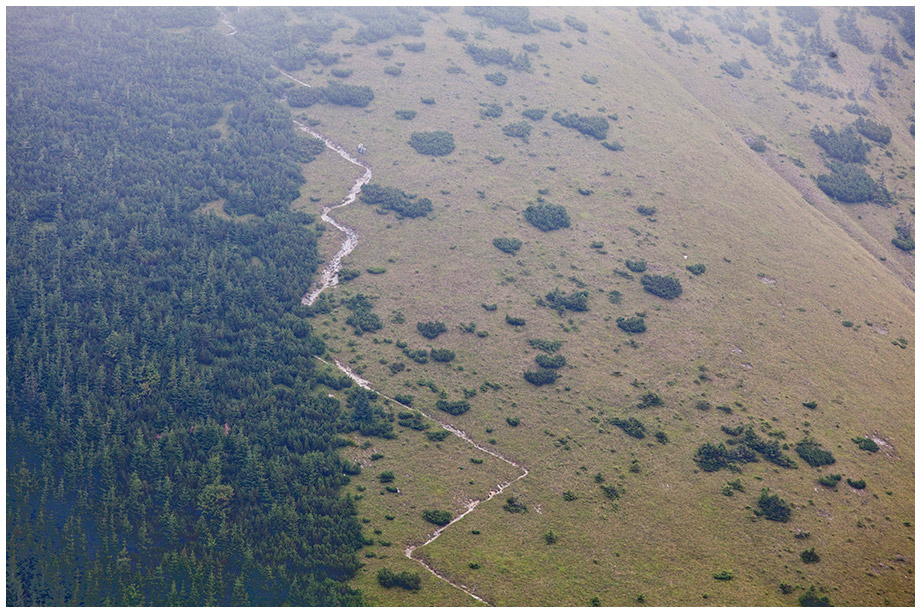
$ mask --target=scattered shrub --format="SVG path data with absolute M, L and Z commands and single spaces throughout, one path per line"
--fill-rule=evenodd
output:
M 372 312 L 372 305 L 369 299 L 364 295 L 360 293 L 344 302 L 345 306 L 353 313 L 346 319 L 346 323 L 354 328 L 356 335 L 360 336 L 365 332 L 373 332 L 383 327 L 379 316 Z
M 882 124 L 876 122 L 870 119 L 866 119 L 859 117 L 853 125 L 858 132 L 865 137 L 880 144 L 886 145 L 890 142 L 892 133 L 890 128 Z
M 806 593 L 799 597 L 799 604 L 803 607 L 828 607 L 832 606 L 828 596 L 819 596 L 813 584 Z
M 419 153 L 424 155 L 443 156 L 450 154 L 454 150 L 455 146 L 452 134 L 446 131 L 434 131 L 432 132 L 413 132 L 410 138 L 409 144 Z
M 510 427 L 517 427 L 520 423 L 520 419 L 516 417 L 506 417 L 506 421 Z
M 483 119 L 500 117 L 503 113 L 503 107 L 496 103 L 480 103 L 481 108 L 479 112 L 481 117 Z
M 568 213 L 564 206 L 545 203 L 541 203 L 535 206 L 531 205 L 524 210 L 524 218 L 530 223 L 542 231 L 545 232 L 563 228 L 568 228 L 570 224 Z
M 290 89 L 287 95 L 287 101 L 290 106 L 296 108 L 307 108 L 323 100 L 323 88 L 315 87 L 316 88 L 301 87 Z
M 566 364 L 566 358 L 561 355 L 550 355 L 541 353 L 536 356 L 535 361 L 541 368 L 556 369 L 564 367 Z
M 392 48 L 379 48 L 376 50 L 376 54 L 381 57 L 388 58 L 392 56 L 394 52 Z
M 445 363 L 450 362 L 455 359 L 455 354 L 453 351 L 445 349 L 432 349 L 430 352 L 430 356 L 434 361 L 439 362 Z
M 492 163 L 496 165 L 501 163 L 505 160 L 504 156 L 496 156 L 486 155 L 485 158 Z
M 402 72 L 401 68 L 394 66 L 388 66 L 384 68 L 384 73 L 391 76 L 400 76 Z
M 444 33 L 448 36 L 461 43 L 467 40 L 468 33 L 466 30 L 455 28 L 450 28 Z
M 426 47 L 426 43 L 422 42 L 413 42 L 405 43 L 405 42 L 401 44 L 405 50 L 411 52 L 415 53 L 419 53 L 424 51 Z
M 866 154 L 870 147 L 857 135 L 851 126 L 838 133 L 833 127 L 827 125 L 825 131 L 815 126 L 811 130 L 810 135 L 814 142 L 827 152 L 829 156 L 846 163 L 867 163 Z
M 633 272 L 639 273 L 644 272 L 647 268 L 647 264 L 645 260 L 635 260 L 626 259 L 625 264 L 626 268 Z
M 492 63 L 505 66 L 510 66 L 514 58 L 513 54 L 507 49 L 501 48 L 487 48 L 471 43 L 464 46 L 466 53 L 469 54 L 475 63 L 482 66 Z
M 668 32 L 670 36 L 680 44 L 692 44 L 693 40 L 693 37 L 686 23 L 684 23 L 678 30 L 669 30 Z
M 488 311 L 494 311 L 498 309 L 497 304 L 488 304 L 483 303 L 481 307 Z
M 403 405 L 411 407 L 414 399 L 413 395 L 403 394 L 397 394 L 393 397 L 395 401 Z
M 827 474 L 829 475 L 824 475 L 818 479 L 818 483 L 824 486 L 833 488 L 838 484 L 842 477 L 842 475 L 838 474 Z
M 616 500 L 620 498 L 620 493 L 616 487 L 608 485 L 599 485 L 600 488 L 605 497 L 611 500 Z
M 646 331 L 646 324 L 644 318 L 636 316 L 627 318 L 622 317 L 618 317 L 616 321 L 618 327 L 622 330 L 628 333 L 642 333 Z
M 762 491 L 758 500 L 758 505 L 761 510 L 761 514 L 768 520 L 780 522 L 787 522 L 791 515 L 791 508 L 789 504 L 778 496 L 774 494 L 769 494 L 769 488 L 764 488 Z
M 365 270 L 370 274 L 378 275 L 383 274 L 386 272 L 386 268 L 382 267 L 369 267 Z
M 526 324 L 526 320 L 523 318 L 511 316 L 506 314 L 505 319 L 507 324 L 514 326 L 523 326 Z
M 662 444 L 665 444 L 669 442 L 669 438 L 665 432 L 659 430 L 654 435 L 657 441 Z
M 641 409 L 647 408 L 655 406 L 659 406 L 663 405 L 663 401 L 659 395 L 653 392 L 648 392 L 643 394 L 637 406 Z
M 743 31 L 742 35 L 749 39 L 753 43 L 761 46 L 769 44 L 772 38 L 768 28 L 766 25 L 762 24 L 754 28 L 750 28 Z
M 494 73 L 488 73 L 484 75 L 486 80 L 489 81 L 498 86 L 502 86 L 506 84 L 509 78 L 504 74 L 500 72 L 496 72 Z
M 643 22 L 650 27 L 653 31 L 660 32 L 662 31 L 662 27 L 654 10 L 648 7 L 639 7 L 637 9 L 638 15 Z
M 436 407 L 440 410 L 455 416 L 462 415 L 470 409 L 470 405 L 468 401 L 464 400 L 454 401 L 438 400 L 436 403 Z
M 816 409 L 817 407 L 817 402 L 811 401 L 807 402 L 802 403 L 804 407 L 811 409 Z
M 511 238 L 501 237 L 493 239 L 493 245 L 499 250 L 509 254 L 515 254 L 522 246 L 522 240 L 515 238 Z
M 584 82 L 592 85 L 597 84 L 599 80 L 598 77 L 594 76 L 590 76 L 584 73 L 581 77 Z
M 798 455 L 810 465 L 816 467 L 835 463 L 835 459 L 830 451 L 825 450 L 815 441 L 809 438 L 805 438 L 796 445 L 795 449 Z
M 622 293 L 616 290 L 612 290 L 608 292 L 608 300 L 613 304 L 620 304 L 622 297 Z
M 556 543 L 558 541 L 558 537 L 554 531 L 550 530 L 545 532 L 543 536 L 544 540 L 548 546 Z
M 415 118 L 417 112 L 413 110 L 398 110 L 394 112 L 396 118 L 402 120 L 411 120 Z
M 654 206 L 640 205 L 635 210 L 641 215 L 650 217 L 656 214 L 657 210 Z
M 422 334 L 425 338 L 432 339 L 447 331 L 447 327 L 443 322 L 437 321 L 432 321 L 428 322 L 417 322 L 417 328 L 420 334 Z
M 749 147 L 755 152 L 762 153 L 766 151 L 766 145 L 764 137 L 760 136 L 760 137 L 750 139 L 748 143 Z
M 611 142 L 604 141 L 600 144 L 607 149 L 613 151 L 624 151 L 624 146 L 617 141 Z
M 737 79 L 743 78 L 744 72 L 743 68 L 740 63 L 736 62 L 725 62 L 720 65 L 720 67 L 722 70 L 731 76 Z
M 526 371 L 524 374 L 524 378 L 530 383 L 536 386 L 540 386 L 553 383 L 558 379 L 559 375 L 555 370 L 547 369 L 542 369 L 535 371 Z
M 556 340 L 550 341 L 539 339 L 529 339 L 529 344 L 533 347 L 547 353 L 554 353 L 560 349 L 564 341 Z
M 814 547 L 810 548 L 812 549 L 805 550 L 801 552 L 800 557 L 803 563 L 816 563 L 820 561 L 820 555 L 815 552 Z
M 434 510 L 430 509 L 422 512 L 422 518 L 429 522 L 439 526 L 447 525 L 452 520 L 452 513 L 445 510 Z
M 567 294 L 557 288 L 551 292 L 546 294 L 545 299 L 546 304 L 557 311 L 561 315 L 564 310 L 568 310 L 582 312 L 588 310 L 587 302 L 589 294 L 584 290 Z
M 584 22 L 580 20 L 573 16 L 565 16 L 564 21 L 569 27 L 585 34 L 588 30 L 588 25 Z
M 537 19 L 533 20 L 533 24 L 538 27 L 552 32 L 561 32 L 561 27 L 558 22 L 548 18 L 544 19 Z
M 325 100 L 332 104 L 342 106 L 365 107 L 374 99 L 374 94 L 370 87 L 362 86 L 349 85 L 337 82 L 330 82 L 327 86 L 323 88 L 323 93 Z
M 566 501 L 574 501 L 578 499 L 578 497 L 575 493 L 570 490 L 567 490 L 562 493 L 563 500 Z
M 719 572 L 712 575 L 714 579 L 722 581 L 727 581 L 733 579 L 733 573 L 726 570 L 724 570 Z
M 530 124 L 524 121 L 516 122 L 505 125 L 502 129 L 504 135 L 509 137 L 522 138 L 526 138 L 530 136 L 532 128 Z
M 353 73 L 352 69 L 348 68 L 333 68 L 329 71 L 332 75 L 338 78 L 348 78 Z
M 421 97 L 420 100 L 422 103 L 427 105 L 431 105 L 435 104 L 435 98 L 433 97 Z
M 851 440 L 857 444 L 860 449 L 874 453 L 879 451 L 879 447 L 877 443 L 870 438 L 864 437 L 858 437 Z
M 710 402 L 703 400 L 701 400 L 696 403 L 696 409 L 704 411 L 711 410 L 712 406 Z
M 527 512 L 528 510 L 527 505 L 521 502 L 517 496 L 512 495 L 506 499 L 506 503 L 503 505 L 503 509 L 510 513 L 518 514 Z
M 568 128 L 575 129 L 582 133 L 593 137 L 600 141 L 606 138 L 606 134 L 609 124 L 605 118 L 601 116 L 594 116 L 582 117 L 576 113 L 565 115 L 557 112 L 552 115 L 553 120 Z
M 866 485 L 866 481 L 861 479 L 857 480 L 852 480 L 849 478 L 847 478 L 846 481 L 849 486 L 855 489 L 860 490 L 865 489 Z
M 643 423 L 634 417 L 630 417 L 626 419 L 614 418 L 608 420 L 611 424 L 620 428 L 628 435 L 634 438 L 641 439 L 645 438 L 646 434 L 646 429 Z
M 443 429 L 438 431 L 430 432 L 426 432 L 427 438 L 431 441 L 438 442 L 442 441 L 450 434 L 448 430 Z
M 534 121 L 538 121 L 542 119 L 545 115 L 547 111 L 543 109 L 525 109 L 521 114 L 526 118 Z
M 380 483 L 390 483 L 394 481 L 395 477 L 394 473 L 391 471 L 385 471 L 380 473 L 378 477 Z
M 641 282 L 644 289 L 648 292 L 659 297 L 666 299 L 674 299 L 681 295 L 682 289 L 680 282 L 672 276 L 650 275 L 643 275 Z
M 377 576 L 378 583 L 385 588 L 400 587 L 406 590 L 413 591 L 419 590 L 421 586 L 421 579 L 418 573 L 413 573 L 409 571 L 404 571 L 400 573 L 395 573 L 388 568 L 384 567 L 379 570 Z
M 383 209 L 392 210 L 402 217 L 414 218 L 427 216 L 433 209 L 431 200 L 427 198 L 419 198 L 415 195 L 410 195 L 397 188 L 385 186 L 373 183 L 369 183 L 362 188 L 360 199 L 367 204 L 376 205 Z
M 706 269 L 705 264 L 694 264 L 686 266 L 686 269 L 690 272 L 695 275 L 699 275 L 705 273 Z

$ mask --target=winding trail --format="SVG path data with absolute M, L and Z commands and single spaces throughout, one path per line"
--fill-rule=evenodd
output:
M 302 305 L 312 305 L 324 289 L 338 284 L 338 274 L 341 268 L 342 260 L 354 250 L 358 243 L 359 236 L 356 230 L 342 224 L 329 215 L 332 210 L 347 206 L 355 201 L 363 186 L 370 182 L 372 175 L 372 170 L 370 166 L 352 156 L 341 146 L 303 123 L 294 120 L 295 124 L 302 130 L 324 141 L 326 147 L 336 152 L 347 161 L 364 169 L 364 172 L 341 202 L 335 205 L 328 205 L 323 208 L 321 215 L 323 221 L 336 227 L 344 236 L 341 248 L 326 265 L 313 290 L 306 293 L 302 298 Z
M 469 587 L 452 581 L 444 575 L 436 570 L 424 559 L 413 557 L 413 553 L 418 549 L 431 543 L 439 537 L 445 530 L 462 519 L 473 511 L 482 502 L 486 502 L 499 495 L 511 485 L 527 476 L 530 472 L 525 467 L 495 451 L 489 449 L 481 445 L 474 440 L 464 431 L 422 411 L 399 402 L 370 387 L 370 383 L 358 375 L 346 364 L 335 358 L 330 362 L 318 356 L 313 356 L 318 360 L 326 364 L 337 368 L 349 377 L 359 386 L 375 393 L 406 410 L 416 412 L 433 421 L 476 449 L 494 457 L 522 471 L 520 475 L 512 480 L 498 484 L 494 489 L 490 490 L 487 498 L 470 500 L 467 504 L 464 511 L 445 525 L 428 534 L 426 540 L 419 544 L 409 545 L 405 550 L 406 557 L 420 564 L 434 575 L 478 601 L 491 606 L 492 604 L 476 594 Z
M 467 586 L 454 582 L 436 570 L 426 560 L 412 556 L 415 551 L 433 542 L 448 528 L 472 512 L 482 502 L 488 501 L 500 494 L 512 484 L 528 475 L 529 471 L 522 465 L 502 455 L 479 444 L 464 431 L 423 412 L 399 402 L 371 388 L 370 383 L 359 376 L 347 365 L 335 358 L 332 363 L 315 355 L 317 360 L 336 367 L 348 376 L 360 387 L 373 391 L 407 410 L 416 412 L 433 421 L 474 448 L 498 459 L 520 470 L 521 474 L 513 480 L 497 484 L 484 499 L 475 499 L 468 502 L 464 511 L 445 525 L 428 534 L 424 542 L 407 546 L 404 553 L 408 558 L 417 562 L 434 575 L 483 604 L 492 605 L 488 601 L 477 595 Z M 365 170 L 339 204 L 326 206 L 322 209 L 321 218 L 344 234 L 341 248 L 326 265 L 314 288 L 302 297 L 302 304 L 312 306 L 324 289 L 338 284 L 338 274 L 341 268 L 342 259 L 352 252 L 358 244 L 359 236 L 356 230 L 342 224 L 329 215 L 330 211 L 347 206 L 355 201 L 363 186 L 370 182 L 373 169 L 366 163 L 349 154 L 345 148 L 301 122 L 294 120 L 298 128 L 324 141 L 325 145 L 337 153 L 345 160 Z M 275 66 L 275 68 L 284 76 L 305 87 L 311 86 Z

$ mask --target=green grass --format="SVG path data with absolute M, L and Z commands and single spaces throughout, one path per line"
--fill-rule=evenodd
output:
M 329 43 L 328 49 L 351 53 L 349 83 L 372 85 L 376 98 L 367 109 L 310 107 L 322 130 L 351 149 L 365 142 L 375 181 L 431 197 L 435 208 L 426 219 L 398 219 L 358 204 L 334 214 L 362 234 L 348 267 L 361 270 L 386 264 L 386 275 L 363 275 L 331 291 L 337 300 L 360 292 L 373 297 L 384 328 L 356 339 L 337 312 L 313 320 L 333 355 L 353 364 L 381 392 L 414 394 L 414 405 L 433 414 L 438 395 L 413 383 L 428 378 L 455 400 L 467 389 L 479 390 L 462 416 L 438 415 L 526 465 L 532 472 L 417 552 L 495 605 L 585 605 L 595 594 L 605 606 L 630 606 L 641 593 L 649 606 L 697 604 L 704 584 L 710 605 L 794 605 L 799 594 L 781 595 L 779 583 L 803 584 L 790 569 L 800 562 L 784 524 L 750 519 L 763 486 L 795 505 L 792 522 L 820 538 L 821 563 L 809 567 L 808 583 L 832 588 L 836 605 L 912 604 L 914 583 L 907 572 L 886 571 L 866 581 L 867 558 L 889 559 L 911 546 L 913 510 L 913 424 L 912 353 L 890 345 L 893 338 L 913 339 L 912 268 L 889 242 L 892 212 L 868 205 L 845 209 L 828 202 L 806 203 L 802 191 L 820 192 L 806 177 L 822 168 L 818 151 L 806 134 L 814 122 L 844 122 L 844 103 L 796 92 L 781 84 L 785 74 L 744 38 L 735 46 L 710 22 L 683 9 L 656 10 L 666 31 L 687 24 L 709 39 L 710 57 L 699 44 L 680 45 L 645 26 L 632 10 L 539 8 L 530 15 L 562 21 L 569 12 L 590 24 L 586 45 L 560 46 L 566 32 L 516 36 L 502 29 L 486 29 L 484 45 L 519 50 L 522 42 L 540 42 L 533 73 L 516 73 L 502 89 L 485 81 L 460 44 L 442 34 L 449 26 L 479 32 L 479 22 L 455 8 L 424 24 L 426 51 L 413 55 L 396 46 L 393 61 L 406 62 L 398 80 L 384 75 L 375 48 Z M 432 528 L 419 515 L 424 508 L 458 509 L 518 472 L 448 436 L 438 447 L 421 432 L 406 431 L 365 451 L 343 447 L 342 456 L 386 454 L 350 484 L 367 486 L 358 508 L 393 546 L 377 546 L 354 582 L 374 605 L 472 604 L 473 600 L 424 572 L 419 593 L 375 588 L 377 569 L 421 570 L 401 554 L 406 543 L 422 541 Z M 721 496 L 727 474 L 700 472 L 691 459 L 702 442 L 724 440 L 721 425 L 761 425 L 788 432 L 787 442 L 812 436 L 835 454 L 834 470 L 870 481 L 866 490 L 816 488 L 817 469 L 782 470 L 764 461 L 742 466 L 747 492 Z M 626 146 L 614 156 L 595 141 L 547 120 L 536 122 L 527 143 L 503 136 L 500 122 L 481 120 L 479 103 L 495 102 L 514 118 L 527 108 L 619 116 L 608 135 Z M 358 172 L 327 152 L 307 167 L 302 206 L 314 193 L 337 202 Z M 538 353 L 529 338 L 563 339 L 567 364 L 556 384 L 535 388 L 522 379 Z M 647 260 L 650 274 L 675 275 L 684 291 L 676 300 L 662 301 L 613 271 L 625 257 Z M 521 217 L 542 189 L 547 202 L 566 203 L 572 227 L 543 234 Z M 581 291 L 573 276 L 590 292 L 589 311 L 559 315 L 534 303 L 549 290 Z M 412 130 L 452 132 L 457 148 L 443 159 L 417 155 L 407 143 Z M 382 339 L 407 340 L 412 348 L 445 348 L 457 353 L 451 364 L 414 364 Z M 669 435 L 669 445 L 627 437 L 606 418 L 634 416 Z M 846 433 L 877 431 L 894 444 L 898 459 L 860 451 Z M 901 125 L 905 98 L 866 103 L 885 125 Z M 649 330 L 630 338 L 616 327 L 615 318 L 634 311 L 647 314 Z M 745 55 L 754 67 L 742 80 L 717 78 L 720 64 Z M 766 163 L 737 135 L 736 126 L 771 139 Z M 491 246 L 495 235 L 518 236 L 528 247 L 510 257 Z M 381 496 L 372 476 L 393 469 L 402 494 Z M 445 321 L 448 332 L 429 342 L 415 332 L 415 321 Z M 895 163 L 908 168 L 913 144 L 894 130 Z M 609 501 L 592 479 L 598 471 L 623 493 Z M 886 173 L 887 186 L 912 194 L 913 170 L 902 179 Z M 512 515 L 501 509 L 507 495 L 517 495 L 531 511 Z M 648 390 L 662 394 L 664 406 L 634 409 Z M 860 52 L 841 46 L 842 64 L 864 66 Z M 732 407 L 732 415 L 694 408 L 702 400 Z M 396 121 L 393 110 L 418 108 L 413 122 Z M 775 8 L 767 16 L 775 39 L 782 32 Z M 484 152 L 505 157 L 499 170 L 482 159 Z M 471 322 L 488 337 L 462 333 L 458 325 Z M 333 231 L 323 236 L 323 254 L 335 252 Z M 707 262 L 706 274 L 693 276 L 686 263 Z M 407 369 L 395 375 L 383 361 L 406 361 Z M 726 568 L 735 573 L 732 581 L 714 581 L 711 576 Z M 522 328 L 505 324 L 506 312 L 527 320 Z M 593 87 L 581 81 L 582 73 L 604 75 Z M 880 322 L 846 330 L 840 320 Z M 657 208 L 651 220 L 635 211 L 639 205 Z M 594 190 L 591 198 L 571 197 L 578 187 Z M 437 105 L 418 105 L 419 96 L 436 96 Z M 542 536 L 552 529 L 559 541 L 549 547 Z M 803 159 L 803 171 L 777 153 Z M 605 298 L 612 289 L 623 294 L 617 305 Z M 706 365 L 710 380 L 699 381 L 699 365 Z M 884 33 L 884 24 L 873 17 L 872 32 Z M 814 411 L 801 406 L 803 398 L 819 403 Z M 577 493 L 577 501 L 564 501 L 562 490 Z M 447 74 L 452 63 L 469 74 Z M 606 256 L 589 246 L 603 240 Z M 487 379 L 502 389 L 479 389 Z M 635 458 L 642 471 L 628 471 Z

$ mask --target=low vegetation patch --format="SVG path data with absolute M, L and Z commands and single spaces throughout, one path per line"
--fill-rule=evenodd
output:
M 643 423 L 639 420 L 633 417 L 626 418 L 628 419 L 613 418 L 609 420 L 609 423 L 620 428 L 628 435 L 634 438 L 641 439 L 645 438 L 646 434 L 646 429 Z
M 852 439 L 853 442 L 857 444 L 860 449 L 874 453 L 879 451 L 879 447 L 877 443 L 870 438 L 864 437 L 857 437 Z
M 599 140 L 605 139 L 609 124 L 603 116 L 580 116 L 578 113 L 563 115 L 557 112 L 552 115 L 552 119 L 565 127 L 573 129 Z
M 796 452 L 805 462 L 814 467 L 833 464 L 836 461 L 832 453 L 821 448 L 820 444 L 810 438 L 805 438 L 798 443 L 795 448 Z
M 484 75 L 485 79 L 490 82 L 491 82 L 497 86 L 503 86 L 508 82 L 508 77 L 504 73 L 498 72 L 493 73 L 488 73 Z
M 404 571 L 399 573 L 395 573 L 385 566 L 379 570 L 377 576 L 378 583 L 385 588 L 399 587 L 409 591 L 416 591 L 420 589 L 421 585 L 421 579 L 418 573 L 414 573 L 409 571 Z
M 429 522 L 439 526 L 447 525 L 452 520 L 452 513 L 448 511 L 444 510 L 429 509 L 422 512 L 422 518 Z
M 622 330 L 628 333 L 634 333 L 636 334 L 645 332 L 647 328 L 644 318 L 636 316 L 628 317 L 629 318 L 618 317 L 616 321 L 618 327 Z
M 537 304 L 545 305 L 557 311 L 560 315 L 566 310 L 581 312 L 588 310 L 588 298 L 590 294 L 585 290 L 574 292 L 567 294 L 556 288 L 551 292 L 547 293 L 543 302 Z
M 508 124 L 502 127 L 502 131 L 505 136 L 517 138 L 527 138 L 530 136 L 532 128 L 530 123 L 522 121 Z
M 671 276 L 651 275 L 643 275 L 641 282 L 644 289 L 648 292 L 659 297 L 666 299 L 674 299 L 681 295 L 682 289 L 680 282 L 675 278 Z
M 527 221 L 542 231 L 546 232 L 563 228 L 568 228 L 570 225 L 570 220 L 566 209 L 564 206 L 547 203 L 542 203 L 535 205 L 531 205 L 526 208 L 523 215 Z
M 545 109 L 525 109 L 521 114 L 526 118 L 535 121 L 539 121 L 544 117 L 547 112 Z
M 792 508 L 785 500 L 774 494 L 769 494 L 769 488 L 764 488 L 761 493 L 758 499 L 759 514 L 770 520 L 784 523 L 788 521 L 791 515 Z
M 645 260 L 636 260 L 626 259 L 625 264 L 626 268 L 631 271 L 637 273 L 644 272 L 647 268 L 647 264 Z
M 536 371 L 526 371 L 524 374 L 524 378 L 530 383 L 536 386 L 540 386 L 554 383 L 559 378 L 559 374 L 555 370 L 549 369 L 540 369 Z
M 700 275 L 706 272 L 706 266 L 703 264 L 691 264 L 685 268 L 694 275 Z
M 427 322 L 417 322 L 417 329 L 422 336 L 429 339 L 433 339 L 447 331 L 446 325 L 440 321 L 431 321 Z
M 450 132 L 444 131 L 435 131 L 431 132 L 413 132 L 409 141 L 409 145 L 419 153 L 424 155 L 443 156 L 450 154 L 455 148 L 453 136 Z
M 566 358 L 561 355 L 550 355 L 541 353 L 536 356 L 535 361 L 541 368 L 552 369 L 557 369 L 566 366 Z
M 520 239 L 514 238 L 501 237 L 493 239 L 493 246 L 494 246 L 501 251 L 510 254 L 514 254 L 521 248 L 523 243 Z
M 468 401 L 464 400 L 453 401 L 441 400 L 436 401 L 436 408 L 449 414 L 456 416 L 462 415 L 470 409 L 470 405 Z
M 395 211 L 398 216 L 411 218 L 424 217 L 433 210 L 432 201 L 427 198 L 419 198 L 415 195 L 410 195 L 398 188 L 385 186 L 373 183 L 369 183 L 361 189 L 360 198 L 365 203 L 378 206 L 383 209 Z

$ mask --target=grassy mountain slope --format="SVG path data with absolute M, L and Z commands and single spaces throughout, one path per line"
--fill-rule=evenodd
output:
M 344 54 L 338 66 L 353 70 L 345 83 L 372 86 L 375 98 L 365 109 L 317 105 L 294 111 L 352 150 L 365 142 L 375 181 L 433 201 L 428 217 L 400 219 L 359 202 L 335 214 L 362 235 L 346 266 L 358 271 L 383 266 L 385 274 L 364 273 L 331 292 L 337 300 L 361 293 L 371 296 L 384 328 L 355 337 L 344 306 L 315 320 L 331 351 L 387 395 L 413 394 L 414 403 L 528 467 L 531 473 L 416 553 L 496 605 L 628 605 L 640 600 L 654 605 L 792 605 L 813 584 L 839 606 L 913 603 L 913 256 L 891 246 L 895 223 L 913 216 L 912 55 L 901 68 L 885 58 L 887 96 L 863 99 L 869 66 L 880 59 L 838 41 L 836 9 L 820 9 L 820 25 L 838 53 L 843 75 L 824 67 L 817 78 L 845 94 L 836 100 L 784 86 L 798 62 L 777 66 L 749 39 L 718 26 L 714 9 L 657 11 L 662 30 L 656 34 L 633 9 L 533 9 L 528 17 L 559 23 L 560 32 L 514 33 L 453 8 L 443 13 L 422 11 L 424 36 L 399 35 L 367 45 L 347 44 L 361 24 L 349 16 L 324 49 Z M 454 439 L 434 444 L 421 432 L 401 428 L 398 439 L 371 443 L 386 458 L 372 462 L 352 482 L 367 529 L 391 546 L 369 545 L 356 585 L 377 604 L 474 604 L 403 556 L 401 550 L 434 528 L 419 518 L 423 508 L 459 509 L 515 472 Z M 889 146 L 870 149 L 868 171 L 895 195 L 895 206 L 837 204 L 818 189 L 810 176 L 825 173 L 822 151 L 807 134 L 814 124 L 843 128 L 856 118 L 842 107 L 855 101 L 894 132 Z M 702 472 L 693 459 L 701 444 L 726 442 L 722 427 L 750 426 L 762 440 L 776 440 L 799 467 L 785 469 L 762 459 L 739 471 Z M 559 339 L 566 362 L 556 383 L 536 388 L 522 378 L 540 353 L 527 339 Z M 675 275 L 684 290 L 674 301 L 647 294 L 625 260 L 646 260 L 648 274 Z M 532 72 L 475 63 L 464 44 L 520 52 L 527 43 Z M 571 227 L 543 233 L 524 219 L 524 209 L 542 200 L 567 207 Z M 623 145 L 616 152 L 550 118 L 555 113 L 603 117 L 609 123 L 605 142 Z M 789 58 L 799 51 L 776 9 L 748 9 L 747 29 L 762 21 Z M 457 148 L 444 157 L 421 156 L 408 143 L 412 132 L 451 131 Z M 762 487 L 792 503 L 791 520 L 782 524 L 754 515 Z M 421 591 L 379 588 L 375 574 L 381 568 L 422 571 Z M 588 310 L 562 312 L 537 304 L 556 288 L 565 293 L 588 291 Z M 793 449 L 810 436 L 837 458 L 833 465 L 813 469 Z M 861 13 L 855 21 L 878 50 L 897 23 Z M 413 349 L 447 348 L 457 353 L 453 362 L 419 364 L 406 357 L 398 341 Z M 418 382 L 430 381 L 452 401 L 467 397 L 472 409 L 457 417 L 436 410 L 438 395 Z M 311 164 L 303 194 L 327 202 L 323 176 Z M 407 482 L 398 494 L 386 492 L 376 481 L 378 464 Z M 630 336 L 616 326 L 616 319 L 643 313 L 648 331 Z M 633 417 L 645 424 L 647 437 L 634 439 L 610 421 Z M 330 69 L 316 63 L 292 75 L 324 86 Z M 449 330 L 431 341 L 418 333 L 416 322 L 443 321 Z M 513 256 L 496 249 L 491 241 L 505 235 L 524 243 Z M 877 454 L 861 450 L 850 439 L 866 435 L 886 443 Z M 718 67 L 743 58 L 753 67 L 737 80 Z M 527 139 L 505 136 L 502 127 L 523 121 L 532 127 Z M 510 495 L 527 505 L 527 513 L 509 513 L 502 506 Z M 681 45 L 672 35 L 686 20 L 693 42 Z M 835 489 L 816 482 L 830 472 L 844 475 Z M 767 150 L 758 154 L 744 139 L 764 135 Z M 814 546 L 822 560 L 805 564 L 799 553 Z M 647 393 L 658 394 L 661 405 L 637 408 Z M 547 109 L 540 121 L 522 118 L 525 109 Z M 498 70 L 509 78 L 501 87 L 484 78 Z M 745 490 L 722 494 L 727 482 L 738 479 Z M 468 33 L 463 44 L 446 34 L 451 27 Z M 503 109 L 499 118 L 481 115 L 490 103 Z M 412 120 L 396 119 L 396 110 L 416 110 Z M 866 480 L 866 489 L 848 487 L 846 478 Z M 607 498 L 600 485 L 616 487 L 618 498 Z M 705 264 L 703 275 L 687 272 L 689 264 Z M 523 327 L 506 324 L 507 315 L 525 319 Z M 303 14 L 288 13 L 289 23 L 308 22 Z M 722 570 L 734 574 L 729 582 L 712 578 Z M 424 41 L 421 53 L 401 45 Z

